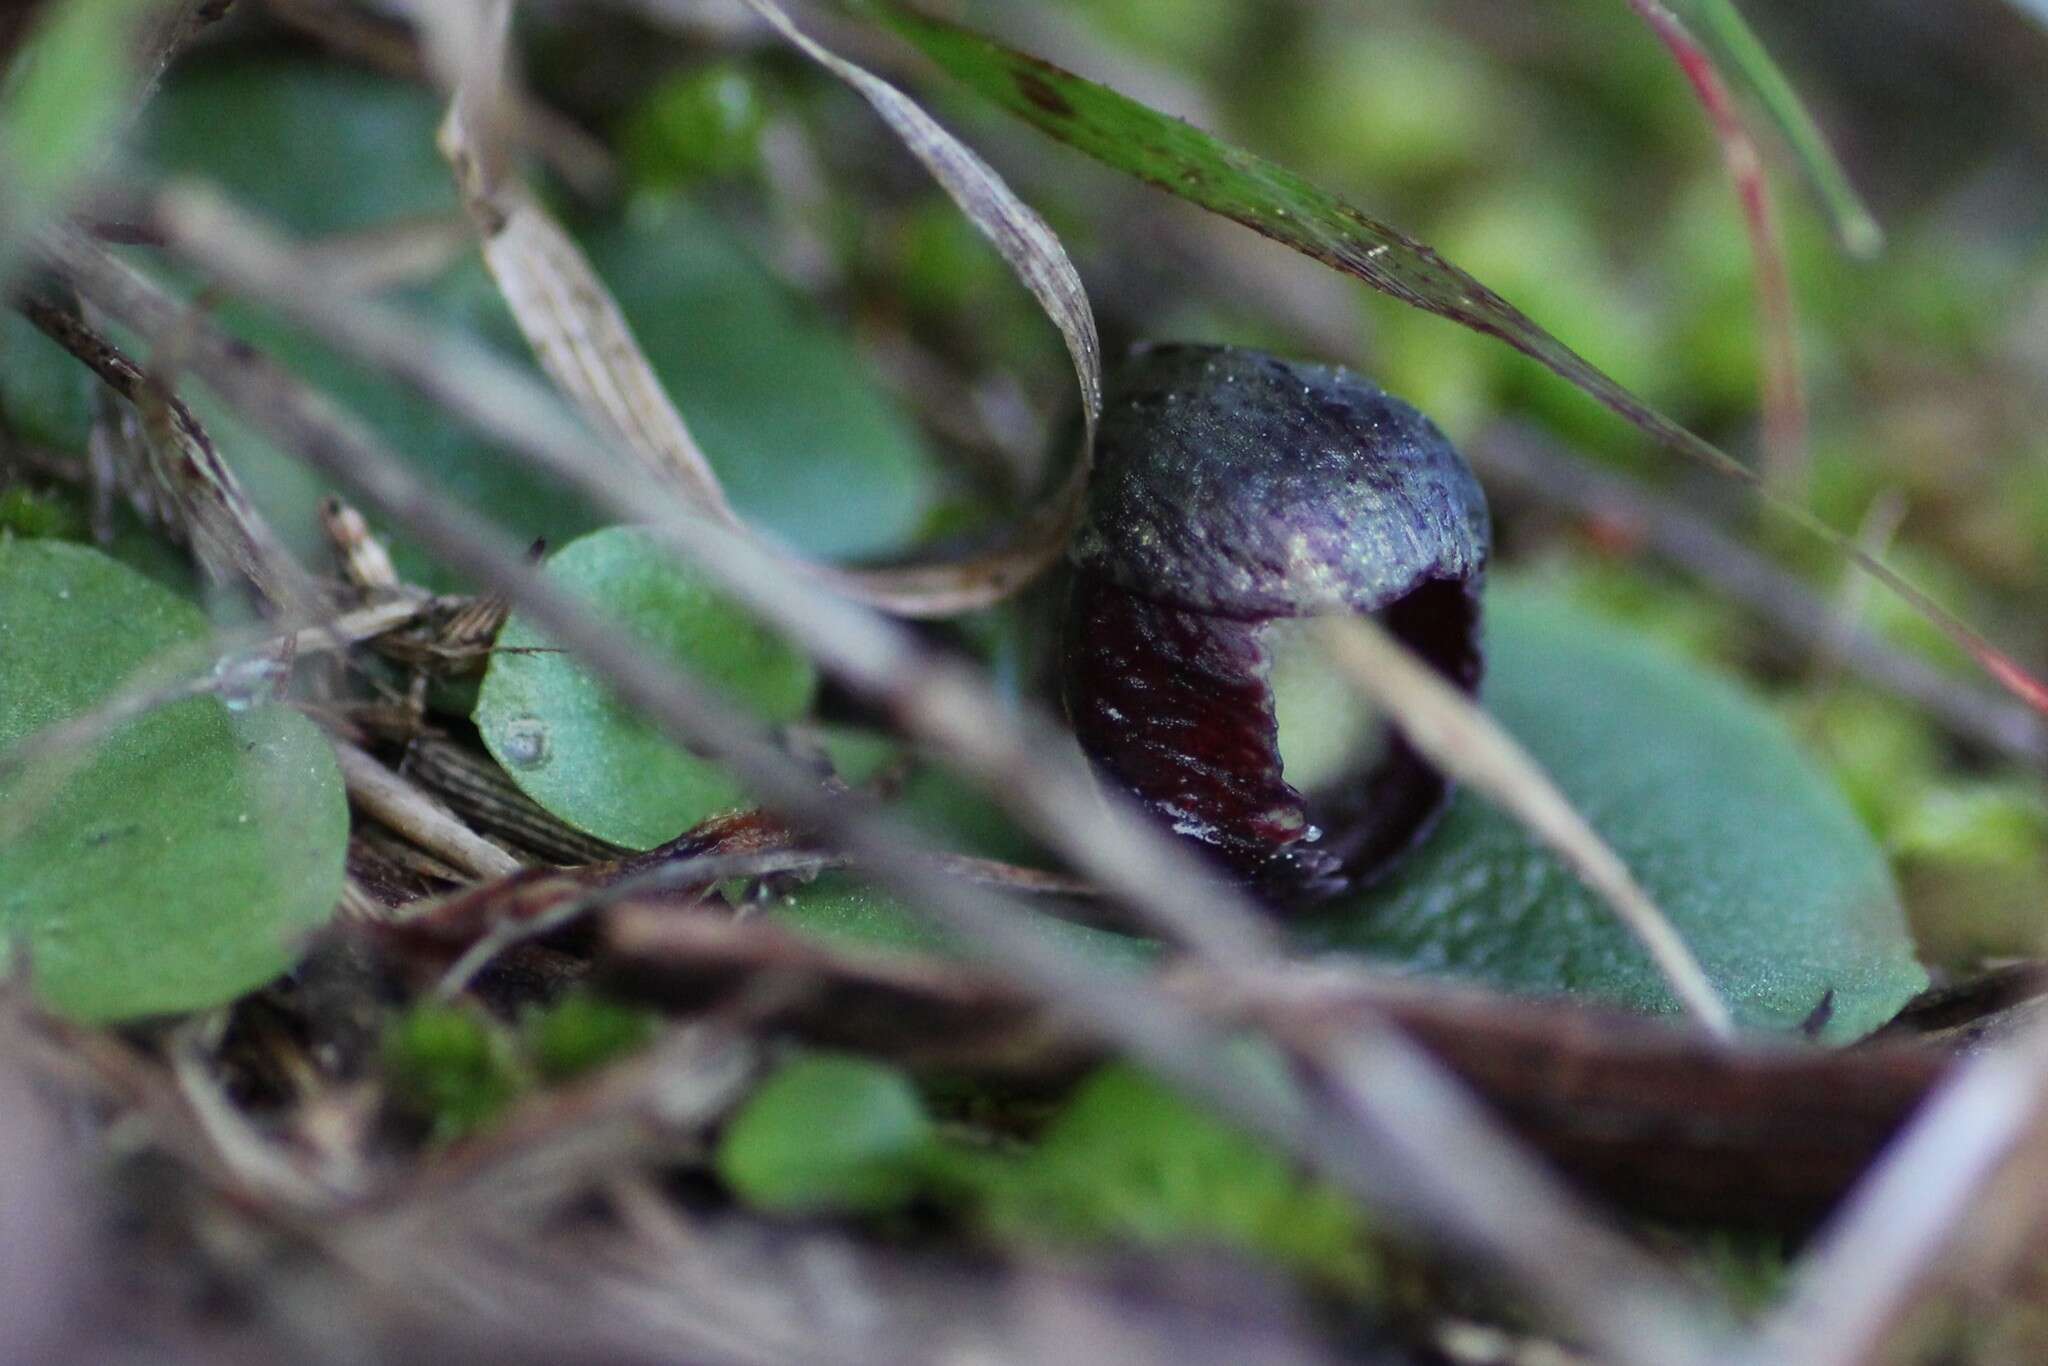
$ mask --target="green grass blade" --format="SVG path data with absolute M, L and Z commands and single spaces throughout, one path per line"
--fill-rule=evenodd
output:
M 1691 19 L 1721 64 L 1731 71 L 1759 102 L 1786 141 L 1823 208 L 1843 249 L 1861 260 L 1876 255 L 1884 245 L 1884 232 L 1852 183 L 1822 131 L 1788 79 L 1731 0 L 1676 0 L 1675 8 Z

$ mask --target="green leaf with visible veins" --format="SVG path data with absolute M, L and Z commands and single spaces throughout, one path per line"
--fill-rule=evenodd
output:
M 210 696 L 166 706 L 121 726 L 82 758 L 58 754 L 0 774 L 0 935 L 25 945 L 33 991 L 46 1006 L 77 1018 L 107 1020 L 202 1008 L 228 1001 L 288 968 L 295 938 L 326 920 L 341 891 L 348 827 L 347 801 L 332 753 L 314 726 L 288 707 L 265 705 L 237 713 Z M 195 607 L 93 549 L 58 541 L 0 539 L 0 752 L 39 729 L 85 713 L 137 678 L 169 679 L 164 666 L 175 660 L 188 669 L 206 660 L 207 621 Z
M 746 792 L 720 765 L 675 746 L 632 712 L 580 661 L 559 649 L 536 627 L 516 614 L 502 630 L 479 692 L 474 716 L 487 747 L 527 795 L 575 827 L 630 848 L 645 849 L 665 842 L 712 814 L 747 804 Z M 680 565 L 643 531 L 611 527 L 577 539 L 548 559 L 544 573 L 553 584 L 582 598 L 652 651 L 769 723 L 792 721 L 806 711 L 816 687 L 816 672 L 808 659 Z

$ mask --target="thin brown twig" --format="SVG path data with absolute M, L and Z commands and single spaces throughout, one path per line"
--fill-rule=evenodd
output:
M 436 989 L 444 998 L 460 994 L 489 962 L 515 945 L 549 935 L 589 915 L 629 901 L 655 897 L 665 905 L 679 893 L 691 898 L 708 893 L 713 884 L 730 879 L 754 879 L 791 874 L 809 877 L 825 871 L 859 866 L 846 855 L 799 847 L 793 839 L 779 847 L 758 847 L 739 852 L 712 851 L 636 867 L 631 859 L 610 867 L 567 870 L 538 886 L 527 869 L 493 885 L 466 888 L 455 902 L 444 899 L 438 905 L 454 910 L 459 930 L 474 928 L 475 937 L 442 976 Z M 935 868 L 968 883 L 1030 895 L 1090 898 L 1095 890 L 1075 880 L 998 861 L 947 854 L 921 856 Z M 406 915 L 406 929 L 415 931 L 437 914 L 435 906 Z
M 319 593 L 248 498 L 192 410 L 72 310 L 31 291 L 15 301 L 20 312 L 144 416 L 150 475 L 180 514 L 179 531 L 210 575 L 223 583 L 246 577 L 280 615 L 290 618 L 318 608 Z
M 1519 1152 L 1428 1058 L 1377 1019 L 1362 1016 L 1347 1034 L 1339 1067 L 1342 1111 L 1312 1089 L 1295 1105 L 1276 1106 L 1271 1091 L 1216 1063 L 1226 1039 L 1153 988 L 1096 965 L 1038 932 L 1013 901 L 936 872 L 906 856 L 920 841 L 855 797 L 823 791 L 812 773 L 758 734 L 751 724 L 534 572 L 516 543 L 420 485 L 360 427 L 207 320 L 191 320 L 174 300 L 89 243 L 68 235 L 46 242 L 45 259 L 99 306 L 149 336 L 183 326 L 189 365 L 219 394 L 280 445 L 437 550 L 443 561 L 513 599 L 529 617 L 609 680 L 620 697 L 673 739 L 706 748 L 787 818 L 871 862 L 880 881 L 972 946 L 1003 963 L 1008 973 L 1189 1093 L 1293 1153 L 1329 1179 L 1421 1236 L 1498 1268 L 1616 1360 L 1674 1366 L 1703 1361 L 1718 1335 L 1721 1317 L 1710 1302 L 1650 1261 Z M 1162 877 L 1131 900 L 1171 924 L 1191 884 Z M 969 685 L 961 695 L 978 710 L 984 693 Z M 1311 1075 L 1324 1070 L 1320 1054 L 1302 1058 Z M 1471 1163 L 1441 1160 L 1452 1145 Z
M 1572 1177 L 1635 1211 L 1689 1221 L 1804 1232 L 1844 1194 L 1937 1083 L 1952 1059 L 1941 1049 L 1896 1040 L 1846 1051 L 1797 1048 L 1760 1040 L 1726 1047 L 1667 1021 L 1559 1000 L 1538 1002 L 1473 987 L 1404 978 L 1337 960 L 1220 974 L 1194 963 L 1168 967 L 1157 979 L 1165 991 L 1214 1024 L 1303 1040 L 1339 1038 L 1360 1012 L 1390 1019 Z M 752 1027 L 788 1034 L 813 1045 L 874 1053 L 933 1074 L 1055 1084 L 1103 1061 L 1101 1044 L 1007 980 L 999 967 L 929 954 L 823 940 L 765 918 L 678 914 L 666 904 L 634 902 L 606 913 L 593 971 L 608 993 L 691 1016 L 733 1005 Z M 754 988 L 759 978 L 794 986 L 773 995 Z

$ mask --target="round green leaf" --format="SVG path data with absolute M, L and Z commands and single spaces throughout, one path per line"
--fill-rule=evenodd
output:
M 1822 1038 L 1851 1039 L 1881 1024 L 1925 984 L 1886 860 L 1839 790 L 1808 761 L 1782 723 L 1754 699 L 1710 672 L 1546 595 L 1508 585 L 1494 590 L 1489 606 L 1487 704 L 1623 859 L 1678 929 L 1743 1024 L 1786 1031 L 1810 1024 Z M 1459 794 L 1438 832 L 1384 884 L 1322 909 L 1300 924 L 1303 940 L 1517 991 L 1574 994 L 1659 1013 L 1678 1008 L 1644 953 L 1597 898 L 1511 819 L 1468 792 Z
M 638 850 L 661 844 L 718 811 L 745 805 L 746 793 L 721 766 L 674 746 L 617 700 L 589 669 L 516 615 L 504 627 L 484 678 L 474 716 L 486 745 L 522 789 L 553 814 L 587 832 Z M 544 572 L 556 586 L 580 596 L 650 649 L 769 723 L 792 721 L 809 707 L 817 676 L 809 660 L 673 560 L 643 531 L 612 527 L 580 538 L 549 558 Z
M 332 751 L 312 725 L 291 709 L 267 705 L 236 713 L 214 698 L 193 698 L 123 726 L 94 750 L 82 768 L 53 784 L 48 760 L 0 777 L 0 813 L 7 813 L 7 842 L 0 844 L 0 934 L 26 945 L 35 993 L 46 1005 L 76 1018 L 113 1019 L 201 1008 L 232 999 L 289 967 L 294 937 L 326 920 L 341 890 L 349 814 Z M 208 623 L 196 608 L 95 550 L 62 542 L 0 539 L 0 750 L 48 725 L 79 715 L 138 677 L 155 676 L 166 653 L 202 661 Z
M 787 1063 L 757 1089 L 727 1127 L 715 1154 L 718 1173 L 742 1199 L 759 1208 L 796 1213 L 828 1211 L 875 1212 L 899 1206 L 913 1194 L 934 1133 L 916 1091 L 902 1074 L 885 1065 L 858 1057 L 816 1054 Z

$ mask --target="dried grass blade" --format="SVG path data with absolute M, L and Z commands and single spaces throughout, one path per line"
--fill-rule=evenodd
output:
M 1003 548 L 955 562 L 864 571 L 828 570 L 826 580 L 840 593 L 872 606 L 910 616 L 944 616 L 984 606 L 1004 598 L 1058 560 L 1073 530 L 1092 463 L 1094 436 L 1102 399 L 1100 342 L 1084 287 L 1056 235 L 1033 210 L 1021 202 L 996 172 L 895 87 L 819 44 L 799 29 L 775 0 L 744 0 L 781 35 L 863 97 L 1003 257 L 1060 332 L 1072 361 L 1083 400 L 1083 435 L 1069 473 L 1049 499 L 1026 515 Z
M 480 234 L 485 262 L 542 368 L 595 424 L 637 457 L 645 470 L 675 485 L 694 505 L 726 521 L 735 521 L 714 471 L 638 346 L 618 306 L 577 245 L 510 169 L 501 134 L 510 122 L 505 59 L 511 6 L 494 1 L 477 6 L 427 6 L 421 12 L 455 89 L 440 135 L 440 148 L 454 170 L 459 189 Z
M 745 0 L 785 39 L 851 86 L 869 103 L 980 231 L 989 238 L 1062 334 L 1071 356 L 1083 398 L 1085 415 L 1091 423 L 1101 406 L 1100 344 L 1085 290 L 1056 235 L 1035 212 L 1021 202 L 992 168 L 892 85 L 826 49 L 797 28 L 776 0 Z
M 208 575 L 222 584 L 246 578 L 281 617 L 301 620 L 321 607 L 319 591 L 248 497 L 189 406 L 88 324 L 78 311 L 32 293 L 20 297 L 16 306 L 31 323 L 80 361 L 139 415 L 140 434 L 149 478 L 178 524 L 171 529 L 188 544 Z
M 1481 792 L 1515 816 L 1606 901 L 1613 913 L 1650 955 L 1680 1001 L 1700 1025 L 1719 1038 L 1733 1037 L 1733 1024 L 1727 1008 L 1684 941 L 1622 862 L 1514 739 L 1481 708 L 1464 697 L 1375 621 L 1360 619 L 1329 619 L 1320 627 L 1325 646 L 1355 685 L 1391 714 L 1409 741 L 1444 771 Z
M 956 561 L 882 569 L 833 569 L 824 578 L 849 598 L 905 616 L 948 616 L 1007 598 L 1058 560 L 1071 537 L 1096 449 L 1096 420 L 1102 416 L 1102 345 L 1081 279 L 1052 229 L 978 156 L 897 88 L 805 35 L 774 0 L 744 0 L 782 37 L 859 93 L 1003 257 L 1065 340 L 1081 390 L 1081 442 L 1066 477 L 1052 496 L 1026 514 L 1004 547 Z
M 476 833 L 438 801 L 355 745 L 337 737 L 330 736 L 351 802 L 412 842 L 478 878 L 493 879 L 516 875 L 524 866 L 520 860 Z

